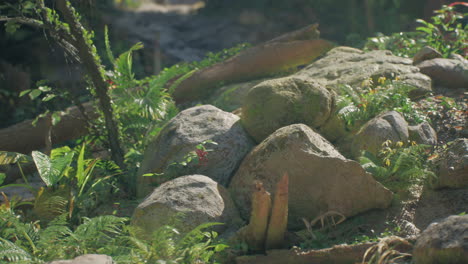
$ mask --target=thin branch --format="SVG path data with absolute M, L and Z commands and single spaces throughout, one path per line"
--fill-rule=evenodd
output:
M 23 17 L 12 17 L 0 16 L 0 21 L 10 21 L 26 25 L 38 28 L 45 28 L 44 23 L 41 21 L 35 19 Z
M 52 37 L 56 39 L 57 43 L 64 48 L 64 50 L 70 54 L 74 59 L 80 62 L 77 51 L 75 47 L 75 40 L 71 37 L 66 28 L 63 27 L 59 28 L 54 27 L 50 25 L 45 24 L 41 21 L 36 19 L 24 17 L 14 17 L 0 16 L 0 22 L 7 22 L 9 21 L 41 29 L 45 29 L 49 32 Z

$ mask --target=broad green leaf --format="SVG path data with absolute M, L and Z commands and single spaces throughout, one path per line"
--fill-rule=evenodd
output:
M 56 97 L 57 96 L 53 94 L 49 94 L 45 96 L 42 100 L 42 101 L 46 102 L 51 100 L 52 99 Z
M 57 184 L 67 170 L 73 158 L 74 154 L 73 152 L 66 153 L 62 156 L 51 159 L 46 155 L 38 151 L 33 151 L 32 155 L 40 176 L 46 185 L 49 187 L 55 184 Z
M 77 164 L 77 169 L 76 174 L 77 184 L 80 189 L 86 177 L 86 176 L 84 172 L 85 163 L 84 161 L 85 145 L 83 144 L 78 157 Z
M 43 92 L 47 92 L 51 91 L 51 87 L 47 86 L 39 86 L 37 89 Z
M 33 100 L 35 99 L 42 94 L 42 91 L 38 89 L 33 89 L 29 94 L 30 99 Z
M 23 97 L 25 95 L 31 92 L 31 89 L 26 89 L 28 90 L 25 90 L 21 92 L 20 91 L 19 97 Z
M 24 162 L 31 161 L 31 158 L 28 156 L 20 153 L 12 152 L 0 151 L 0 165 L 5 165 L 12 164 L 20 162 Z

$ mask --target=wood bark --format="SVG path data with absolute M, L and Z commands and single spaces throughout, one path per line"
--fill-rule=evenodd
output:
M 282 248 L 284 241 L 284 237 L 287 230 L 288 208 L 288 198 L 289 176 L 285 172 L 283 176 L 277 184 L 277 185 L 273 202 L 272 210 L 268 226 L 265 245 L 266 249 Z
M 244 229 L 241 233 L 242 240 L 244 240 L 248 245 L 250 251 L 255 252 L 263 252 L 264 250 L 266 234 L 268 225 L 268 221 L 271 209 L 271 200 L 270 193 L 265 190 L 262 183 L 257 180 L 254 184 L 255 189 L 252 198 L 252 207 L 250 220 L 248 225 Z
M 319 34 L 316 24 L 308 27 L 292 32 L 276 38 L 261 45 L 253 47 L 240 53 L 226 61 L 198 71 L 182 81 L 175 88 L 173 92 L 173 99 L 179 104 L 193 101 L 202 100 L 212 93 L 220 84 L 226 84 L 245 81 L 270 76 L 309 63 L 314 59 L 331 49 L 334 45 L 326 40 L 318 39 Z
M 17 152 L 29 155 L 32 150 L 40 150 L 46 147 L 46 143 L 50 126 L 49 120 L 50 118 L 50 114 L 48 116 L 39 119 L 35 125 L 32 124 L 34 120 L 27 120 L 22 122 L 0 130 L 0 150 L 4 151 Z M 88 133 L 88 123 L 86 119 L 77 107 L 73 106 L 68 108 L 63 112 L 59 123 L 51 127 L 51 142 L 55 144 L 78 138 Z M 99 116 L 92 103 L 88 102 L 83 104 L 83 107 L 87 116 L 91 119 L 96 118 Z
M 98 98 L 100 107 L 104 116 L 111 153 L 112 160 L 124 170 L 124 154 L 120 146 L 119 139 L 119 132 L 118 127 L 113 117 L 113 112 L 109 95 L 107 94 L 108 86 L 105 80 L 101 64 L 96 58 L 97 54 L 94 54 L 92 44 L 88 42 L 85 36 L 85 30 L 76 17 L 73 9 L 67 0 L 56 0 L 57 7 L 63 15 L 65 22 L 69 24 L 71 35 L 75 38 L 76 46 L 79 56 L 85 67 L 94 85 L 96 94 Z

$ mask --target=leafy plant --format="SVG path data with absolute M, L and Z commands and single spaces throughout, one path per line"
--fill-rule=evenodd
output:
M 41 226 L 39 222 L 24 222 L 21 217 L 9 210 L 0 210 L 0 219 L 2 220 L 0 226 L 0 259 L 5 259 L 9 261 L 18 261 L 23 260 L 27 263 L 41 263 L 55 259 L 72 258 L 90 252 L 95 252 L 108 243 L 114 243 L 115 237 L 119 235 L 127 219 L 113 216 L 101 216 L 93 218 L 83 218 L 83 222 L 73 231 L 69 228 L 66 215 L 62 215 L 53 220 L 45 227 Z
M 213 231 L 204 231 L 204 230 L 220 223 L 209 223 L 201 225 L 184 235 L 180 233 L 175 229 L 169 226 L 164 226 L 155 231 L 151 240 L 147 241 L 137 238 L 137 232 L 135 228 L 127 225 L 128 219 L 109 215 L 90 218 L 83 218 L 81 223 L 75 228 L 70 228 L 66 215 L 59 216 L 45 226 L 38 222 L 26 222 L 21 216 L 17 215 L 11 210 L 0 210 L 0 260 L 15 261 L 24 261 L 24 263 L 41 263 L 52 260 L 73 258 L 80 255 L 93 253 L 110 255 L 118 263 L 213 263 L 215 254 L 225 249 L 227 246 L 217 241 L 217 233 Z
M 204 231 L 204 229 L 210 228 L 221 223 L 206 223 L 201 225 L 184 235 L 174 228 L 170 226 L 163 226 L 156 230 L 149 241 L 139 240 L 134 232 L 130 240 L 131 244 L 136 248 L 133 261 L 137 263 L 145 262 L 154 263 L 161 261 L 164 263 L 214 263 L 215 254 L 224 250 L 228 246 L 217 241 L 217 233 L 213 231 Z
M 364 50 L 368 51 L 371 50 L 390 50 L 394 55 L 402 57 L 407 57 L 411 58 L 423 47 L 425 43 L 423 39 L 423 34 L 420 32 L 397 32 L 399 33 L 394 33 L 388 36 L 379 33 L 374 37 L 368 38 L 364 46 Z
M 432 23 L 418 18 L 417 22 L 422 24 L 422 26 L 417 28 L 417 30 L 423 33 L 426 44 L 438 50 L 445 57 L 449 57 L 452 53 L 457 53 L 465 57 L 468 56 L 468 47 L 467 43 L 468 39 L 468 25 L 463 25 L 460 19 L 467 18 L 467 13 L 463 14 L 455 11 L 454 7 L 456 3 L 448 6 L 443 5 L 442 9 L 434 11 L 437 14 L 431 17 Z
M 405 191 L 411 184 L 419 184 L 426 180 L 430 183 L 436 176 L 429 166 L 427 161 L 431 153 L 429 145 L 416 145 L 414 142 L 404 143 L 400 141 L 393 143 L 389 140 L 388 140 L 382 144 L 384 145 L 377 158 L 369 152 L 364 152 L 364 155 L 360 157 L 359 161 L 363 167 L 369 172 L 380 182 L 394 192 Z
M 455 11 L 454 8 L 458 4 L 467 6 L 468 4 L 464 2 L 456 2 L 435 11 L 435 15 L 431 17 L 432 22 L 428 22 L 421 19 L 416 20 L 422 25 L 416 29 L 418 32 L 403 32 L 397 33 L 387 36 L 381 34 L 376 37 L 369 38 L 364 46 L 364 50 L 370 50 L 381 49 L 391 50 L 395 55 L 405 57 L 413 57 L 423 46 L 430 46 L 440 52 L 444 57 L 448 57 L 452 54 L 456 53 L 466 57 L 468 56 L 468 48 L 467 43 L 468 33 L 468 24 L 463 25 L 462 19 L 467 18 L 467 13 L 463 14 Z
M 210 144 L 217 145 L 217 143 L 211 140 L 206 140 L 195 146 L 195 150 L 188 153 L 183 157 L 181 161 L 177 161 L 170 164 L 166 167 L 163 173 L 149 173 L 142 175 L 145 177 L 160 177 L 160 182 L 164 182 L 179 176 L 184 175 L 188 175 L 192 173 L 190 170 L 192 170 L 194 166 L 205 166 L 208 161 L 208 153 L 214 150 L 210 149 L 207 149 L 205 145 Z
M 109 192 L 102 189 L 103 184 L 111 177 L 109 176 L 93 179 L 93 171 L 100 162 L 96 159 L 85 159 L 85 146 L 83 145 L 79 150 L 78 157 L 73 165 L 75 153 L 68 147 L 57 148 L 52 150 L 50 157 L 38 151 L 32 151 L 32 158 L 37 168 L 40 177 L 47 186 L 36 189 L 28 185 L 27 178 L 23 176 L 26 182 L 25 184 L 11 184 L 0 187 L 16 186 L 29 188 L 35 196 L 34 207 L 34 211 L 39 218 L 44 221 L 49 221 L 61 214 L 68 212 L 70 217 L 78 217 L 79 213 L 81 214 L 95 207 L 99 200 L 103 200 L 105 196 L 103 193 L 97 194 L 98 190 Z M 10 163 L 15 162 L 18 164 L 23 160 L 29 160 L 26 155 L 7 152 L 0 152 L 0 160 Z
M 377 86 L 372 79 L 366 80 L 362 85 L 363 92 L 359 96 L 355 94 L 350 86 L 341 86 L 341 94 L 338 99 L 338 108 L 342 108 L 346 106 L 351 106 L 350 112 L 349 110 L 340 115 L 350 130 L 356 129 L 366 122 L 384 111 L 395 110 L 401 113 L 409 123 L 420 123 L 428 119 L 425 115 L 414 107 L 414 103 L 409 99 L 408 95 L 412 87 L 400 82 L 397 77 L 396 80 L 390 80 L 384 77 L 380 77 L 377 81 Z

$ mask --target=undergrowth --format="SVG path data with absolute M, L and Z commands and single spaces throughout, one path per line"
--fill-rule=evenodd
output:
M 380 77 L 375 83 L 371 78 L 365 81 L 361 84 L 362 93 L 358 95 L 351 86 L 347 85 L 340 86 L 341 90 L 341 94 L 338 98 L 338 109 L 342 109 L 346 107 L 348 111 L 342 111 L 340 116 L 344 121 L 347 127 L 351 131 L 358 128 L 366 122 L 375 117 L 379 114 L 386 111 L 393 110 L 400 112 L 410 124 L 417 124 L 428 120 L 427 116 L 423 113 L 415 108 L 415 104 L 410 100 L 409 95 L 413 87 L 406 84 L 398 80 L 398 76 L 394 80 L 388 79 L 384 77 Z
M 48 261 L 59 259 L 70 259 L 85 254 L 104 254 L 112 256 L 115 263 L 215 263 L 214 257 L 216 253 L 224 250 L 227 246 L 219 242 L 216 231 L 203 231 L 218 223 L 208 223 L 200 225 L 185 235 L 181 234 L 175 229 L 169 226 L 163 226 L 155 231 L 151 239 L 147 240 L 141 239 L 136 228 L 129 225 L 127 218 L 108 215 L 91 218 L 83 218 L 81 224 L 75 227 L 69 225 L 66 213 L 59 216 L 47 224 L 37 221 L 31 222 L 25 221 L 21 215 L 17 215 L 12 209 L 4 205 L 0 210 L 0 260 L 18 263 L 44 263 Z
M 380 182 L 385 186 L 394 192 L 399 192 L 407 190 L 412 184 L 423 184 L 427 181 L 430 185 L 435 182 L 436 176 L 428 160 L 432 153 L 432 146 L 419 144 L 419 145 L 414 142 L 392 142 L 388 140 L 382 144 L 382 148 L 377 157 L 367 151 L 358 159 L 362 166 L 376 178 Z

